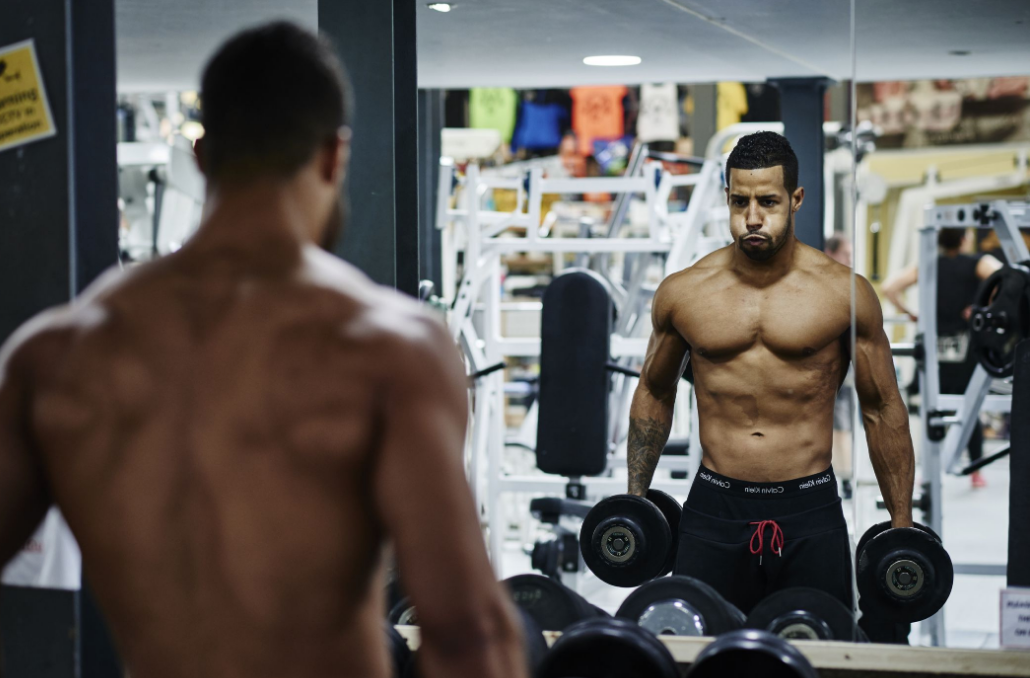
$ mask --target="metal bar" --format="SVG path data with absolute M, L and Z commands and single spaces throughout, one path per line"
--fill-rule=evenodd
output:
M 1005 413 L 1011 410 L 1012 395 L 990 394 L 985 397 L 979 411 Z M 957 411 L 961 406 L 965 397 L 963 394 L 940 394 L 937 399 L 937 409 L 947 411 Z
M 992 219 L 994 229 L 998 236 L 1007 259 L 1010 264 L 1027 262 L 1030 258 L 1026 244 L 1021 236 L 1014 211 L 1005 200 L 998 200 L 991 204 L 996 219 Z M 1021 212 L 1025 215 L 1026 211 Z
M 502 356 L 519 357 L 531 357 L 540 355 L 540 338 L 518 338 L 508 337 L 498 340 L 498 346 Z M 612 335 L 611 351 L 612 357 L 645 357 L 649 338 L 624 337 Z
M 1007 572 L 1007 565 L 1003 564 L 983 564 L 961 563 L 955 563 L 953 566 L 955 575 L 999 576 L 1006 576 Z
M 942 458 L 946 459 L 946 471 L 951 474 L 958 474 L 961 469 L 961 452 L 966 448 L 977 423 L 982 403 L 990 387 L 991 379 L 982 365 L 978 364 L 966 388 L 962 404 L 958 409 L 956 415 L 959 424 L 950 427 L 943 442 L 941 450 Z
M 644 193 L 647 189 L 647 180 L 643 177 L 627 177 L 566 178 L 548 178 L 543 180 L 541 188 L 543 193 L 572 193 L 577 194 L 595 192 L 622 193 Z
M 552 238 L 540 239 L 534 242 L 532 235 L 535 229 L 530 226 L 528 238 L 508 238 L 492 239 L 482 243 L 484 251 L 506 254 L 518 252 L 535 252 L 539 251 L 559 253 L 570 252 L 600 253 L 605 252 L 668 252 L 671 246 L 669 242 L 656 242 L 648 238 L 626 238 L 622 239 Z
M 625 193 L 619 193 L 616 198 L 608 223 L 607 238 L 615 238 L 624 220 L 628 209 L 631 195 Z M 648 151 L 647 145 L 643 143 L 637 143 L 634 147 L 627 165 L 625 176 L 630 177 L 635 176 L 639 171 Z

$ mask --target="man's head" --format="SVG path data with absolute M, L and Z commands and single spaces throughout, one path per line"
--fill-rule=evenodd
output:
M 731 233 L 740 250 L 752 260 L 763 261 L 772 258 L 793 235 L 793 215 L 800 207 L 804 197 L 804 189 L 798 186 L 798 161 L 788 141 L 781 135 L 771 132 L 760 132 L 740 137 L 726 164 L 727 197 L 730 210 L 730 223 Z
M 342 214 L 340 190 L 347 157 L 350 114 L 350 93 L 345 73 L 329 45 L 310 32 L 287 22 L 276 22 L 241 32 L 224 44 L 207 64 L 201 80 L 201 112 L 205 133 L 197 148 L 198 160 L 211 188 L 244 188 L 268 181 L 295 184 L 314 214 L 324 213 L 327 230 L 315 235 L 324 241 L 334 236 Z
M 955 251 L 960 249 L 966 236 L 966 229 L 958 228 L 942 228 L 938 234 L 938 245 L 943 249 L 947 251 Z
M 838 233 L 827 239 L 825 244 L 824 251 L 827 255 L 839 263 L 850 267 L 852 264 L 852 251 L 850 239 Z

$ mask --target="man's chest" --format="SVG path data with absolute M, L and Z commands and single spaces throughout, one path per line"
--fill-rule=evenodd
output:
M 743 288 L 726 289 L 683 304 L 673 315 L 673 323 L 677 330 L 691 346 L 692 352 L 711 360 L 726 360 L 760 345 L 785 360 L 804 358 L 818 353 L 831 344 L 838 342 L 850 325 L 849 299 L 831 291 L 784 285 L 779 287 L 762 290 Z

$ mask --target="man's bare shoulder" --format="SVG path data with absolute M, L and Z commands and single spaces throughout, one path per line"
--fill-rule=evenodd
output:
M 389 371 L 403 380 L 418 376 L 420 372 L 440 370 L 439 361 L 456 362 L 458 354 L 455 344 L 440 319 L 415 300 L 391 288 L 376 284 L 355 267 L 334 256 L 316 248 L 305 252 L 305 277 L 310 283 L 331 291 L 353 308 L 349 330 L 352 335 L 356 332 L 388 353 L 391 357 L 387 364 Z
M 656 293 L 656 297 L 663 301 L 682 301 L 694 294 L 699 287 L 711 282 L 715 277 L 729 273 L 730 247 L 724 247 L 703 257 L 690 266 L 667 276 L 661 283 Z

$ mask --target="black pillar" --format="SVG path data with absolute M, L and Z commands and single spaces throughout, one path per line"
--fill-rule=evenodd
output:
M 117 263 L 118 241 L 114 0 L 5 0 L 0 21 L 0 48 L 32 39 L 57 135 L 0 152 L 0 289 L 9 291 L 0 296 L 0 340 L 5 340 L 18 326 L 45 308 L 67 302 L 103 270 Z M 6 678 L 49 677 L 69 678 L 80 674 L 80 594 L 74 591 L 4 587 L 0 604 L 0 637 L 3 641 L 1 674 Z
M 417 294 L 419 275 L 419 213 L 416 18 L 416 3 L 406 0 L 348 3 L 335 0 L 318 0 L 319 30 L 330 38 L 351 77 L 354 97 L 353 141 L 347 184 L 350 216 L 336 253 L 368 274 L 374 280 L 413 295 Z
M 1011 408 L 1010 453 L 1010 479 L 1007 583 L 1008 587 L 1030 587 L 1030 493 L 1026 492 L 1030 477 L 1030 382 L 1030 339 L 1017 344 Z
M 785 133 L 799 160 L 799 185 L 805 188 L 804 206 L 797 214 L 795 223 L 796 235 L 801 241 L 820 250 L 824 248 L 824 194 L 823 175 L 825 144 L 823 132 L 825 91 L 832 81 L 825 78 L 783 78 L 769 81 L 780 90 L 781 117 L 784 123 Z
M 441 289 L 441 232 L 436 228 L 437 192 L 440 171 L 441 141 L 444 114 L 443 91 L 438 89 L 419 90 L 419 231 L 420 253 L 419 261 L 420 279 L 432 281 L 438 294 Z

